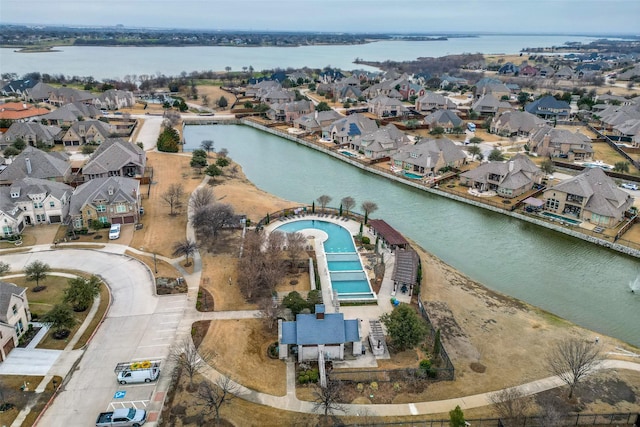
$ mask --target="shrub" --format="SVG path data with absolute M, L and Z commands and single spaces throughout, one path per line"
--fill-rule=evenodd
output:
M 378 386 L 377 382 L 371 382 L 370 385 L 371 390 L 377 391 L 378 390 Z
M 426 359 L 424 359 L 420 361 L 419 365 L 421 370 L 428 371 L 430 368 L 431 370 L 431 361 Z
M 308 373 L 308 377 L 310 382 L 317 382 L 319 378 L 319 373 L 317 369 L 314 369 L 309 372 Z
M 370 244 L 370 238 L 367 236 L 363 236 L 362 239 L 362 243 L 365 244 Z
M 357 385 L 357 389 L 359 392 L 363 392 L 364 390 L 364 384 L 362 383 L 358 383 Z

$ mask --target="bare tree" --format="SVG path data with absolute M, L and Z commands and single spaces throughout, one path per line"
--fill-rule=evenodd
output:
M 494 406 L 494 408 L 505 427 L 507 427 L 523 425 L 523 421 L 526 417 L 532 405 L 532 401 L 519 387 L 511 387 L 489 395 L 489 399 Z
M 9 264 L 4 262 L 0 262 L 0 276 L 7 274 L 10 270 L 10 266 Z
M 345 412 L 345 407 L 339 403 L 342 390 L 342 383 L 337 380 L 328 380 L 326 387 L 323 387 L 316 385 L 312 392 L 314 401 L 314 411 L 319 412 L 321 410 L 326 418 L 330 413 L 339 412 Z
M 217 155 L 221 158 L 227 158 L 228 154 L 228 150 L 225 148 L 223 148 L 217 152 Z
M 549 368 L 551 372 L 558 377 L 569 386 L 569 392 L 568 399 L 572 398 L 575 388 L 582 379 L 597 368 L 602 359 L 599 344 L 576 338 L 568 338 L 559 342 L 551 352 L 548 357 Z
M 342 197 L 341 203 L 343 207 L 346 211 L 346 216 L 348 217 L 350 210 L 354 207 L 356 203 L 354 198 L 348 196 L 343 198 Z
M 307 240 L 305 236 L 302 233 L 296 232 L 294 233 L 287 233 L 286 237 L 287 241 L 287 252 L 293 271 L 296 272 L 298 271 L 298 264 L 304 251 Z
M 205 150 L 207 153 L 208 155 L 214 148 L 214 141 L 212 140 L 204 140 L 202 141 L 201 142 L 201 148 Z
M 272 330 L 277 320 L 280 313 L 280 308 L 277 302 L 273 297 L 265 296 L 258 301 L 259 317 L 265 320 L 268 330 Z
M 168 359 L 187 372 L 190 382 L 190 386 L 193 386 L 193 378 L 196 373 L 210 362 L 216 355 L 214 352 L 203 351 L 199 352 L 195 346 L 191 337 L 185 337 L 182 341 L 176 344 L 172 349 L 168 357 Z
M 189 205 L 193 213 L 194 212 L 213 203 L 215 201 L 215 197 L 213 191 L 210 187 L 200 187 L 192 194 L 189 201 Z
M 330 196 L 326 195 L 322 195 L 316 200 L 321 207 L 323 212 L 328 204 L 330 203 L 332 199 Z
M 173 249 L 173 256 L 180 256 L 185 255 L 185 266 L 191 266 L 189 259 L 197 250 L 197 246 L 195 242 L 186 238 L 185 240 L 181 241 L 175 243 Z
M 247 300 L 253 300 L 271 294 L 277 284 L 282 280 L 286 273 L 286 267 L 283 258 L 284 234 L 279 232 L 267 234 L 255 232 L 257 233 L 249 233 L 245 236 L 243 256 L 238 262 L 238 283 L 241 291 Z
M 365 201 L 361 204 L 361 208 L 365 214 L 365 218 L 364 223 L 366 224 L 368 220 L 369 215 L 376 211 L 378 208 L 377 204 L 371 201 Z
M 174 127 L 180 122 L 181 116 L 179 112 L 172 110 L 166 110 L 164 114 L 164 118 L 163 123 L 166 127 Z
M 191 219 L 194 229 L 200 238 L 205 239 L 213 238 L 217 237 L 221 229 L 226 226 L 229 225 L 234 217 L 234 211 L 230 204 L 215 203 L 204 206 L 196 211 Z
M 199 401 L 198 405 L 204 407 L 207 414 L 214 413 L 217 423 L 220 419 L 220 410 L 223 404 L 230 401 L 240 393 L 241 389 L 231 378 L 222 376 L 214 381 L 214 383 L 207 381 L 201 382 L 198 389 L 197 397 Z
M 169 187 L 161 196 L 162 200 L 170 207 L 170 215 L 175 215 L 175 209 L 179 207 L 181 203 L 181 200 L 184 194 L 184 188 L 182 184 L 174 183 L 169 186 Z

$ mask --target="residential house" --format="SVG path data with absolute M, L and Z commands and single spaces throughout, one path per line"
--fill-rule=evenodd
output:
M 492 162 L 483 163 L 476 168 L 465 172 L 460 175 L 460 184 L 466 186 L 482 191 L 494 191 L 500 196 L 506 198 L 514 198 L 530 190 L 537 184 L 541 184 L 544 174 L 526 155 L 518 154 L 506 162 L 490 161 Z
M 92 105 L 84 104 L 80 102 L 76 102 L 72 103 L 66 104 L 47 114 L 40 118 L 50 124 L 60 126 L 70 126 L 75 122 L 82 120 L 94 119 L 101 116 L 100 110 Z
M 87 144 L 96 144 L 98 145 L 104 142 L 111 134 L 115 133 L 115 129 L 107 123 L 97 120 L 90 120 L 86 121 L 78 121 L 73 123 L 71 127 L 67 130 L 62 138 L 63 143 L 65 147 L 76 147 Z
M 402 99 L 403 97 L 401 93 L 396 89 L 396 86 L 400 87 L 396 80 L 385 80 L 369 87 L 362 92 L 362 95 L 369 99 L 373 99 L 380 96 L 385 96 L 396 99 Z
M 402 99 L 408 100 L 412 97 L 419 97 L 424 96 L 427 91 L 425 88 L 420 85 L 411 82 L 407 80 L 403 80 L 400 85 L 398 90 L 402 96 Z
M 58 152 L 47 153 L 34 147 L 28 146 L 8 164 L 6 168 L 0 172 L 0 186 L 5 185 L 9 185 L 15 181 L 20 179 L 29 177 L 61 182 L 68 182 L 71 174 L 71 167 L 66 153 Z
M 256 99 L 260 99 L 260 97 L 270 91 L 282 89 L 280 82 L 271 80 L 263 80 L 253 84 L 251 84 L 246 87 L 244 95 L 248 97 L 252 97 Z
M 7 147 L 11 145 L 18 140 L 21 140 L 28 145 L 35 146 L 43 145 L 48 146 L 53 146 L 57 140 L 61 138 L 62 129 L 56 126 L 48 126 L 33 122 L 13 122 L 6 132 L 0 136 L 0 149 L 4 150 Z
M 525 77 L 534 77 L 539 74 L 539 70 L 538 69 L 532 66 L 527 64 L 520 68 L 520 70 L 519 75 Z
M 543 197 L 545 202 L 544 209 L 551 212 L 579 219 L 603 227 L 611 228 L 617 226 L 624 218 L 624 214 L 633 206 L 634 198 L 628 193 L 618 188 L 614 180 L 605 174 L 601 168 L 587 168 L 580 174 L 570 179 L 563 181 L 545 191 Z
M 293 121 L 304 115 L 313 112 L 315 108 L 311 101 L 303 100 L 297 101 L 283 103 L 277 103 L 271 104 L 271 107 L 266 114 L 268 118 L 274 121 L 289 123 L 293 123 Z
M 302 82 L 303 83 L 311 81 L 311 77 L 305 73 L 300 71 L 295 71 L 295 72 L 287 74 L 287 78 L 291 81 L 297 84 L 298 82 Z
M 635 64 L 633 67 L 625 71 L 618 74 L 617 79 L 618 80 L 625 81 L 629 81 L 634 79 L 635 78 L 640 77 L 640 64 Z
M 479 99 L 483 96 L 487 94 L 493 94 L 495 98 L 500 99 L 500 101 L 504 97 L 509 98 L 511 94 L 511 90 L 501 81 L 497 79 L 493 78 L 483 78 L 475 84 L 474 95 L 475 99 Z
M 542 78 L 550 78 L 554 76 L 555 71 L 553 67 L 549 66 L 543 66 L 539 68 L 538 72 L 538 76 Z
M 493 94 L 486 94 L 472 104 L 471 109 L 479 114 L 480 116 L 485 117 L 494 115 L 512 109 L 511 105 L 507 101 L 502 101 L 494 96 Z
M 146 163 L 146 155 L 145 151 L 135 144 L 119 139 L 109 138 L 102 144 L 98 148 L 91 156 L 90 160 L 82 167 L 82 175 L 88 179 L 93 179 L 113 176 L 134 177 L 140 177 L 144 175 Z
M 9 82 L 0 89 L 0 93 L 4 96 L 9 96 L 13 95 L 22 96 L 30 89 L 34 87 L 38 82 L 38 80 L 30 79 L 20 79 Z
M 296 314 L 296 321 L 278 321 L 278 332 L 279 358 L 284 359 L 289 358 L 289 350 L 295 348 L 298 362 L 324 360 L 343 360 L 345 356 L 345 350 L 351 349 L 352 356 L 357 356 L 362 354 L 360 323 L 358 319 L 344 320 L 344 313 L 325 313 L 325 306 L 319 303 L 315 308 L 315 314 Z
M 327 111 L 316 111 L 302 116 L 294 120 L 294 125 L 296 128 L 304 130 L 310 133 L 321 133 L 323 128 L 324 128 L 343 117 L 339 113 L 332 109 Z
M 77 187 L 72 196 L 70 211 L 71 221 L 75 229 L 89 228 L 92 221 L 97 221 L 103 224 L 112 223 L 128 224 L 138 222 L 140 203 L 139 181 L 132 178 L 116 176 L 93 179 Z
M 343 79 L 345 76 L 340 70 L 336 69 L 325 69 L 319 74 L 318 81 L 321 83 L 331 83 Z
M 11 213 L 16 206 L 19 210 L 25 225 L 48 224 L 58 224 L 64 222 L 68 214 L 70 201 L 73 188 L 65 183 L 36 178 L 26 177 L 15 181 L 8 187 L 0 187 L 1 205 Z M 16 217 L 16 221 L 20 223 L 20 218 Z
M 631 119 L 626 121 L 619 125 L 615 125 L 613 128 L 613 133 L 617 135 L 627 139 L 633 148 L 640 148 L 640 144 L 637 143 L 640 139 L 640 120 Z
M 366 134 L 355 136 L 351 142 L 349 148 L 362 153 L 368 158 L 372 159 L 376 159 L 385 157 L 389 157 L 397 152 L 398 148 L 409 144 L 410 140 L 407 135 L 400 131 L 393 124 L 389 124 Z
M 61 87 L 59 88 L 55 88 L 55 90 L 49 94 L 48 102 L 53 105 L 61 106 L 62 105 L 75 102 L 92 103 L 96 96 L 89 92 L 68 87 Z
M 331 140 L 338 144 L 350 143 L 356 136 L 365 134 L 376 130 L 378 126 L 375 121 L 370 119 L 362 114 L 356 113 L 340 119 L 330 124 L 327 128 L 323 128 L 323 138 Z
M 381 118 L 392 117 L 399 117 L 406 116 L 408 112 L 407 107 L 403 105 L 401 101 L 384 95 L 381 95 L 368 101 L 368 111 L 376 115 Z
M 351 85 L 342 85 L 341 83 L 337 83 L 332 90 L 333 96 L 341 102 L 352 101 L 352 102 L 357 100 L 362 96 L 362 91 L 359 87 Z
M 398 148 L 398 152 L 392 156 L 392 161 L 395 168 L 426 176 L 434 176 L 442 169 L 447 167 L 458 168 L 466 163 L 466 154 L 452 141 L 446 138 L 440 139 L 430 139 L 422 140 L 414 145 L 403 146 Z
M 526 104 L 525 111 L 547 120 L 553 119 L 554 120 L 566 120 L 569 118 L 571 109 L 570 105 L 565 101 L 557 100 L 554 96 L 548 95 L 540 98 L 530 103 Z
M 25 227 L 24 212 L 12 201 L 10 196 L 11 192 L 9 186 L 0 186 L 0 237 L 5 238 L 12 236 L 20 235 Z
M 39 82 L 31 88 L 26 90 L 23 96 L 24 99 L 31 102 L 48 102 L 49 100 L 50 93 L 54 92 L 56 88 L 48 84 L 41 82 Z
M 123 108 L 129 108 L 134 106 L 136 102 L 133 92 L 114 89 L 111 89 L 104 92 L 92 100 L 92 104 L 98 109 L 113 110 L 117 110 Z
M 560 68 L 554 73 L 554 78 L 565 80 L 569 80 L 573 78 L 574 76 L 574 71 L 571 67 L 567 66 L 564 66 Z
M 6 103 L 0 104 L 0 120 L 22 121 L 28 119 L 44 115 L 50 112 L 50 110 L 21 102 L 10 102 Z
M 452 101 L 448 98 L 440 94 L 433 92 L 428 92 L 416 99 L 415 104 L 415 108 L 418 112 L 422 113 L 426 113 L 431 112 L 442 109 L 456 109 L 457 105 Z
M 295 93 L 291 91 L 283 89 L 275 89 L 266 92 L 260 96 L 260 101 L 264 102 L 268 104 L 279 104 L 291 102 L 295 101 Z
M 468 85 L 468 80 L 463 78 L 455 77 L 445 74 L 440 77 L 441 81 L 440 88 L 444 90 L 453 90 L 459 88 L 459 87 Z
M 4 361 L 13 348 L 17 346 L 21 337 L 27 332 L 31 316 L 26 292 L 28 288 L 19 287 L 11 283 L 0 281 L 0 361 Z
M 434 112 L 425 117 L 424 122 L 428 125 L 430 129 L 434 129 L 436 127 L 440 127 L 444 129 L 445 133 L 452 133 L 454 130 L 454 128 L 461 128 L 464 124 L 462 119 L 456 115 L 454 111 L 446 109 L 442 109 Z
M 545 125 L 540 127 L 532 133 L 529 139 L 529 143 L 530 151 L 544 157 L 558 157 L 565 158 L 569 161 L 588 161 L 593 159 L 593 150 L 590 138 L 578 131 L 574 132 L 568 130 L 555 128 Z
M 527 137 L 541 126 L 545 124 L 544 120 L 533 114 L 527 112 L 512 110 L 508 111 L 505 111 L 495 116 L 491 121 L 490 132 L 506 137 L 516 136 L 523 137 Z
M 626 122 L 631 121 L 640 121 L 640 106 L 636 105 L 620 106 L 610 105 L 599 113 L 600 121 L 603 130 L 608 131 L 613 131 L 615 127 L 622 125 Z
M 510 74 L 518 74 L 520 70 L 520 67 L 516 65 L 511 62 L 508 62 L 504 64 L 498 69 L 498 73 L 503 75 Z

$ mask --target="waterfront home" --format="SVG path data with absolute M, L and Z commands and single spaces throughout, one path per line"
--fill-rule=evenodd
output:
M 55 87 L 52 86 L 43 82 L 39 82 L 31 88 L 26 90 L 23 95 L 23 99 L 33 102 L 48 102 L 50 93 L 55 92 Z
M 111 134 L 115 133 L 115 129 L 107 123 L 97 120 L 91 120 L 89 121 L 75 121 L 62 137 L 62 142 L 65 147 L 76 147 L 87 144 L 102 144 Z
M 356 136 L 365 134 L 376 130 L 378 126 L 374 120 L 370 119 L 362 114 L 356 113 L 340 119 L 330 124 L 327 128 L 323 128 L 323 137 L 331 140 L 338 144 L 350 143 Z
M 569 161 L 588 161 L 592 160 L 594 151 L 591 144 L 591 139 L 578 131 L 574 132 L 567 130 L 554 128 L 548 125 L 543 125 L 537 129 L 530 135 L 529 142 L 530 151 L 544 157 L 558 157 L 565 158 Z
M 0 281 L 0 362 L 6 360 L 8 355 L 19 343 L 20 338 L 27 332 L 31 316 L 27 295 L 27 288 L 19 287 L 11 283 Z
M 454 111 L 446 109 L 438 110 L 430 114 L 424 118 L 424 122 L 429 126 L 429 129 L 433 129 L 436 127 L 441 127 L 445 133 L 452 133 L 454 130 L 454 128 L 462 128 L 463 124 L 463 120 L 456 115 Z
M 339 119 L 344 117 L 333 109 L 326 111 L 316 111 L 302 116 L 294 120 L 294 125 L 296 128 L 304 130 L 310 133 L 321 133 L 322 129 Z
M 14 80 L 6 84 L 0 89 L 0 93 L 4 96 L 9 96 L 16 95 L 22 97 L 27 91 L 35 86 L 39 81 L 32 79 L 20 79 L 18 80 Z
M 280 82 L 272 80 L 263 80 L 254 84 L 250 84 L 245 88 L 244 95 L 248 97 L 252 97 L 258 99 L 269 91 L 278 90 L 282 88 Z
M 344 320 L 344 313 L 325 313 L 325 308 L 322 303 L 315 306 L 315 313 L 309 314 L 296 314 L 296 321 L 286 321 L 278 320 L 278 333 L 279 359 L 289 358 L 290 350 L 297 354 L 297 362 L 324 360 L 344 360 L 345 352 L 350 347 L 353 356 L 357 356 L 362 354 L 360 323 L 358 319 Z
M 446 138 L 439 139 L 425 139 L 420 141 L 414 145 L 403 146 L 398 148 L 398 152 L 392 156 L 392 160 L 393 164 L 396 168 L 426 176 L 435 176 L 442 168 L 458 168 L 466 163 L 466 154 L 452 141 Z
M 68 160 L 68 155 L 61 152 L 54 152 L 48 153 L 34 147 L 28 146 L 7 165 L 5 169 L 0 172 L 0 185 L 9 185 L 15 181 L 27 177 L 44 179 L 52 181 L 64 182 L 68 182 L 71 174 L 71 165 Z
M 98 109 L 113 110 L 117 110 L 121 108 L 129 108 L 134 106 L 136 102 L 135 98 L 132 92 L 128 91 L 113 89 L 109 89 L 92 100 L 92 104 Z
M 0 104 L 0 120 L 5 120 L 20 121 L 45 115 L 50 112 L 50 110 L 21 102 L 9 102 L 7 103 Z
M 506 198 L 514 198 L 530 190 L 537 184 L 541 184 L 544 174 L 526 155 L 518 154 L 507 162 L 493 161 L 481 164 L 476 168 L 465 172 L 460 175 L 460 181 L 461 185 L 470 187 L 476 189 L 481 192 L 488 191 L 494 191 L 500 196 Z
M 490 116 L 509 110 L 513 109 L 509 103 L 501 100 L 497 98 L 492 94 L 484 95 L 472 104 L 471 109 L 476 112 L 481 116 L 485 117 Z
M 266 116 L 271 120 L 279 122 L 292 123 L 301 116 L 313 112 L 315 108 L 311 101 L 303 100 L 295 101 L 283 103 L 275 103 L 271 104 L 271 108 L 267 111 Z
M 603 227 L 611 228 L 617 226 L 624 218 L 624 214 L 633 206 L 634 198 L 628 193 L 620 189 L 612 178 L 606 175 L 602 168 L 587 168 L 580 174 L 570 179 L 563 181 L 545 191 L 543 197 L 545 210 L 551 212 L 579 219 Z
M 62 126 L 70 126 L 74 123 L 80 120 L 94 119 L 101 116 L 100 110 L 92 105 L 85 104 L 80 102 L 75 102 L 66 104 L 47 114 L 41 117 L 42 121 L 53 125 Z
M 34 146 L 38 146 L 42 145 L 52 147 L 61 137 L 62 129 L 56 126 L 48 126 L 33 122 L 13 122 L 6 132 L 0 136 L 0 149 L 3 150 L 17 141 L 21 140 L 28 145 Z
M 380 95 L 375 98 L 368 101 L 368 111 L 381 118 L 392 117 L 400 117 L 405 116 L 409 113 L 407 107 L 403 105 L 401 101 L 384 95 Z
M 544 120 L 533 114 L 523 111 L 510 110 L 498 114 L 492 119 L 490 127 L 490 132 L 505 137 L 517 136 L 522 137 L 527 137 L 541 126 L 545 124 Z
M 393 124 L 389 124 L 384 127 L 379 128 L 366 134 L 355 136 L 348 147 L 363 154 L 368 158 L 373 159 L 388 157 L 397 152 L 398 148 L 406 145 L 410 143 L 408 136 L 399 130 Z
M 112 176 L 140 177 L 144 175 L 146 160 L 146 155 L 145 151 L 135 144 L 120 139 L 110 138 L 103 142 L 91 156 L 90 160 L 82 167 L 82 175 L 88 179 L 102 178 Z
M 552 95 L 547 95 L 525 105 L 525 111 L 536 115 L 544 119 L 549 120 L 553 119 L 558 120 L 567 120 L 569 117 L 571 109 L 569 104 L 567 102 L 555 99 Z
M 269 104 L 280 104 L 292 102 L 295 100 L 295 93 L 291 91 L 284 89 L 276 89 L 267 91 L 259 96 L 259 101 Z
M 69 204 L 73 188 L 65 183 L 36 178 L 27 177 L 16 180 L 9 186 L 0 187 L 0 209 L 4 212 L 13 212 L 16 206 L 20 215 L 14 216 L 16 223 L 24 221 L 24 225 L 49 224 L 61 223 L 66 219 L 69 209 Z M 15 229 L 16 224 L 12 227 Z
M 415 108 L 418 112 L 423 113 L 427 113 L 443 109 L 456 109 L 457 105 L 452 101 L 448 98 L 440 94 L 433 92 L 425 92 L 425 94 L 416 99 L 415 104 Z
M 89 92 L 68 87 L 60 87 L 49 93 L 48 103 L 54 105 L 59 106 L 73 102 L 92 103 L 96 96 Z
M 77 187 L 74 192 L 71 199 L 70 214 L 73 226 L 76 230 L 91 227 L 91 221 L 97 221 L 103 224 L 111 223 L 128 224 L 138 222 L 140 204 L 139 181 L 132 178 L 114 176 L 110 177 L 93 179 Z

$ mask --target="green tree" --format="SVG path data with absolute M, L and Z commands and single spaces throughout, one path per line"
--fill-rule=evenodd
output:
M 501 161 L 505 160 L 504 154 L 498 148 L 494 148 L 490 153 L 488 157 L 489 161 Z
M 228 159 L 225 157 L 219 157 L 216 161 L 216 166 L 220 167 L 221 168 L 228 166 L 230 163 L 229 159 Z
M 190 166 L 196 169 L 199 171 L 203 168 L 207 166 L 207 154 L 204 150 L 200 149 L 195 149 L 192 154 L 192 158 L 190 162 Z
M 50 270 L 50 266 L 43 262 L 36 260 L 26 266 L 25 269 L 26 281 L 36 281 L 36 286 L 34 289 L 36 292 L 43 289 L 43 287 L 40 287 L 39 282 L 46 279 L 47 274 Z
M 20 154 L 20 150 L 19 150 L 12 146 L 9 146 L 3 150 L 3 153 L 4 157 L 11 157 Z
M 293 291 L 283 298 L 283 306 L 290 309 L 294 317 L 305 309 L 309 308 L 309 304 L 297 291 Z
M 452 133 L 456 135 L 459 135 L 464 133 L 464 128 L 461 126 L 454 126 L 452 129 Z
M 323 101 L 316 105 L 316 111 L 322 112 L 323 111 L 330 111 L 331 109 L 327 102 Z
M 530 94 L 526 92 L 523 91 L 518 94 L 517 99 L 518 103 L 523 106 L 528 102 L 530 98 Z
M 52 329 L 54 338 L 59 339 L 66 338 L 69 334 L 69 330 L 76 324 L 76 320 L 70 307 L 65 304 L 56 304 L 51 310 L 43 315 L 40 319 L 40 321 Z
M 88 279 L 80 277 L 73 278 L 68 280 L 68 286 L 64 292 L 64 302 L 70 304 L 75 312 L 82 312 L 88 309 L 95 297 L 99 296 L 101 283 L 100 279 L 97 276 L 93 275 Z
M 618 161 L 620 162 L 616 162 L 614 165 L 613 171 L 618 172 L 624 173 L 628 173 L 629 171 L 629 163 L 624 161 Z
M 245 103 L 244 101 L 243 107 L 246 109 L 252 109 L 253 107 L 253 103 L 250 101 L 246 101 Z
M 476 158 L 480 153 L 481 155 L 481 150 L 479 146 L 476 144 L 472 144 L 474 145 L 470 145 L 467 149 L 468 153 L 472 156 L 472 160 Z
M 449 423 L 450 427 L 465 427 L 465 420 L 463 412 L 460 407 L 459 405 L 454 409 L 449 412 L 450 419 Z
M 167 152 L 178 152 L 179 148 L 178 146 L 180 139 L 179 133 L 174 128 L 170 127 L 164 127 L 158 138 L 157 143 L 157 147 L 158 151 Z
M 440 126 L 436 126 L 432 129 L 431 129 L 429 133 L 432 135 L 438 136 L 444 134 L 444 128 Z
M 222 170 L 217 166 L 213 164 L 208 166 L 205 170 L 205 174 L 209 176 L 214 177 L 222 175 Z
M 555 170 L 555 166 L 552 160 L 550 159 L 545 159 L 540 165 L 540 167 L 541 171 L 548 175 L 552 174 Z
M 18 150 L 21 151 L 26 147 L 26 143 L 25 142 L 22 138 L 18 137 L 13 143 L 12 146 Z
M 381 322 L 385 325 L 393 347 L 399 351 L 403 351 L 414 347 L 424 340 L 427 332 L 427 326 L 425 322 L 412 307 L 407 304 L 402 303 L 393 309 L 392 313 L 387 313 L 380 317 Z
M 82 146 L 81 150 L 82 154 L 89 155 L 93 153 L 95 151 L 96 147 L 93 145 L 88 145 L 86 144 Z
M 217 103 L 219 107 L 224 109 L 225 108 L 228 106 L 228 101 L 225 96 L 221 96 L 218 101 Z
M 479 137 L 475 136 L 471 138 L 470 138 L 469 142 L 472 144 L 478 144 L 484 141 L 483 140 L 483 139 Z

